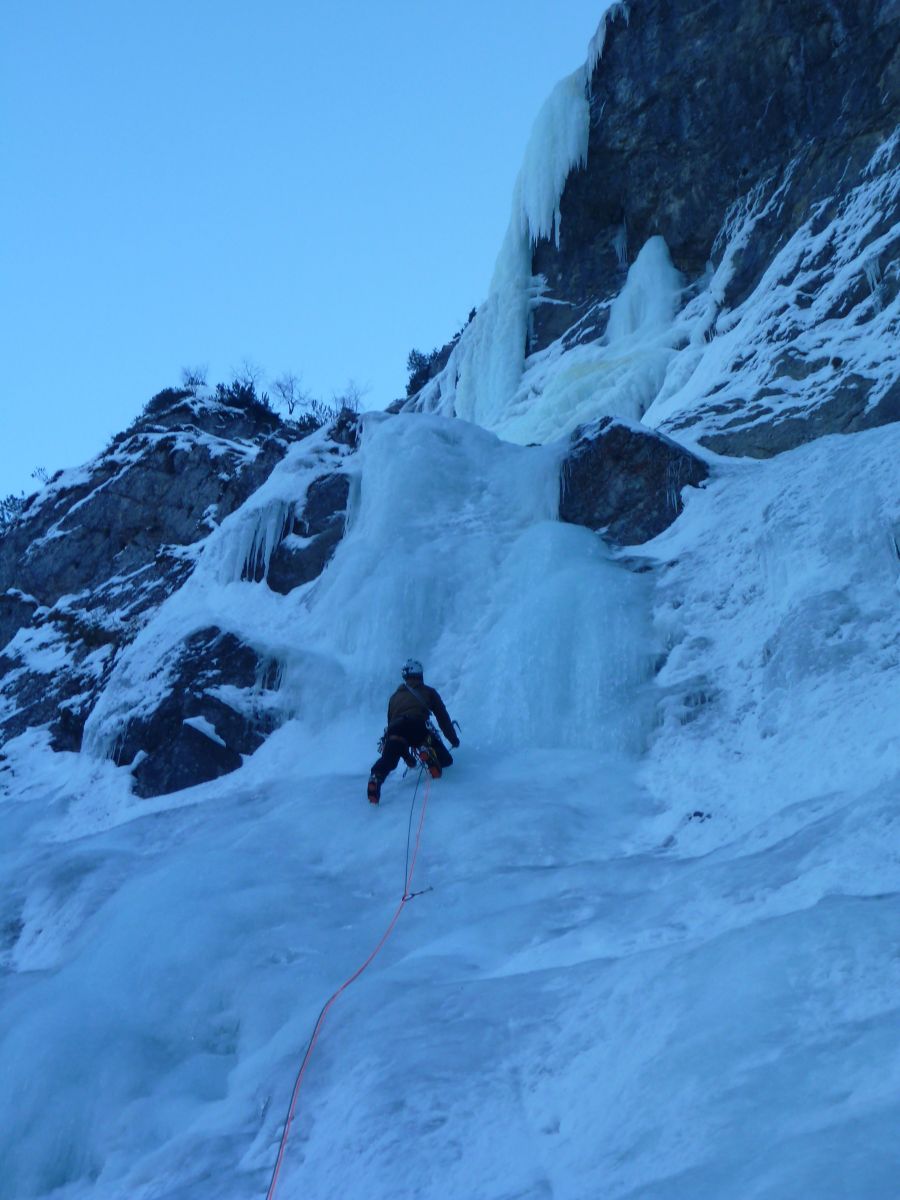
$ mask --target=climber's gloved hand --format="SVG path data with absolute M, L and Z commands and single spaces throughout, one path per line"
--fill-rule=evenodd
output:
M 460 740 L 456 735 L 450 742 L 451 748 L 455 749 L 459 748 L 460 744 Z

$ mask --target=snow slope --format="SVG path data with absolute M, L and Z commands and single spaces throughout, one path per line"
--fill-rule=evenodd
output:
M 237 1200 L 265 1194 L 295 1070 L 322 1002 L 370 952 L 399 900 L 414 778 L 392 777 L 379 810 L 365 804 L 364 783 L 398 660 L 420 654 L 463 730 L 456 766 L 432 788 L 416 885 L 433 889 L 409 903 L 386 950 L 332 1011 L 303 1089 L 278 1194 L 289 1197 L 542 1198 L 717 1196 L 889 1200 L 897 1177 L 897 928 L 900 875 L 896 851 L 898 591 L 897 428 L 823 440 L 766 463 L 732 463 L 641 556 L 652 569 L 638 574 L 609 559 L 592 534 L 553 523 L 554 450 L 511 446 L 465 422 L 417 416 L 368 420 L 347 536 L 322 578 L 301 595 L 265 597 L 265 585 L 215 575 L 227 537 L 246 538 L 247 514 L 233 513 L 205 549 L 193 598 L 198 620 L 221 619 L 292 647 L 282 694 L 296 714 L 234 776 L 149 803 L 128 798 L 124 774 L 100 757 L 40 754 L 40 734 L 11 743 L 1 818 L 6 943 L 0 1024 L 0 1173 L 15 1200 Z M 303 485 L 288 458 L 273 474 L 269 499 Z M 158 638 L 174 614 L 162 608 L 155 623 Z

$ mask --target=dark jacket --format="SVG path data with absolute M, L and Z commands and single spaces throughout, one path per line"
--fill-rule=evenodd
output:
M 443 734 L 453 744 L 457 744 L 458 740 L 454 727 L 441 698 L 436 690 L 424 684 L 413 686 L 404 682 L 390 698 L 388 706 L 388 721 L 389 725 L 401 717 L 411 717 L 426 721 L 430 714 L 434 715 Z

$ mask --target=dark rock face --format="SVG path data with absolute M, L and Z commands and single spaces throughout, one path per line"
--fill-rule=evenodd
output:
M 730 308 L 748 296 L 779 245 L 808 215 L 812 204 L 835 193 L 839 181 L 862 171 L 875 149 L 890 136 L 897 124 L 900 70 L 897 46 L 900 12 L 892 0 L 740 0 L 727 4 L 693 0 L 651 0 L 611 14 L 603 55 L 591 80 L 591 122 L 587 166 L 570 174 L 562 197 L 560 247 L 547 240 L 537 246 L 532 267 L 547 278 L 550 298 L 567 302 L 568 309 L 545 303 L 534 316 L 534 349 L 544 348 L 598 302 L 618 292 L 627 261 L 652 235 L 664 236 L 676 267 L 695 279 L 720 250 L 723 217 L 746 193 L 766 181 L 780 181 L 787 165 L 794 161 L 789 197 L 743 249 L 725 301 Z
M 114 756 L 119 765 L 133 764 L 134 790 L 143 797 L 165 794 L 225 775 L 241 766 L 243 755 L 254 753 L 277 723 L 271 704 L 271 694 L 277 682 L 278 664 L 263 661 L 253 650 L 234 636 L 213 627 L 192 635 L 170 655 L 164 668 L 168 675 L 164 697 L 152 713 L 130 721 Z
M 288 448 L 293 432 L 263 406 L 233 407 L 180 392 L 166 392 L 153 400 L 140 418 L 85 469 L 61 473 L 28 502 L 21 517 L 0 541 L 0 742 L 30 727 L 49 725 L 54 749 L 79 750 L 83 726 L 123 647 L 130 643 L 161 602 L 185 581 L 193 567 L 193 546 L 259 487 Z
M 255 649 L 232 634 L 210 626 L 168 651 L 165 662 L 155 667 L 147 685 L 159 690 L 159 699 L 150 711 L 129 720 L 117 744 L 115 759 L 121 765 L 133 764 L 134 791 L 145 797 L 165 794 L 216 778 L 240 767 L 245 756 L 253 753 L 280 722 L 277 695 L 280 673 L 279 662 L 262 658 Z M 300 515 L 288 516 L 287 526 L 267 566 L 258 558 L 244 580 L 285 594 L 320 575 L 343 535 L 350 482 L 344 472 L 330 468 L 308 486 Z M 322 453 L 322 462 L 330 467 L 335 445 Z M 350 429 L 336 431 L 350 437 Z
M 250 643 L 251 636 L 240 637 L 211 625 L 166 650 L 161 663 L 144 656 L 140 667 L 153 700 L 137 714 L 130 704 L 123 707 L 119 732 L 116 736 L 116 763 L 132 766 L 134 791 L 145 797 L 164 794 L 216 778 L 237 769 L 284 718 L 279 702 L 280 663 L 263 657 Z M 327 564 L 344 532 L 351 480 L 342 463 L 358 443 L 358 422 L 347 415 L 304 451 L 305 468 L 316 473 L 295 505 L 281 497 L 250 511 L 260 520 L 266 539 L 272 536 L 271 521 L 283 523 L 268 561 L 264 549 L 251 549 L 239 573 L 243 582 L 285 594 L 317 577 Z M 121 678 L 112 674 L 108 684 L 113 696 Z M 125 679 L 135 668 L 133 662 L 125 665 Z
M 5 646 L 18 630 L 32 621 L 36 611 L 40 607 L 38 601 L 15 589 L 11 589 L 0 596 L 0 646 Z
M 0 742 L 16 736 L 29 727 L 48 726 L 55 750 L 79 751 L 85 722 L 114 665 L 119 651 L 132 639 L 154 607 L 187 578 L 191 564 L 178 560 L 161 565 L 160 574 L 146 580 L 147 571 L 136 572 L 136 578 L 102 583 L 95 592 L 64 598 L 50 609 L 35 609 L 30 624 L 23 623 L 0 655 Z
M 350 481 L 345 474 L 335 473 L 318 478 L 310 485 L 302 513 L 294 518 L 289 532 L 273 553 L 266 578 L 270 589 L 285 595 L 295 588 L 316 578 L 331 558 L 344 533 Z
M 710 475 L 706 464 L 669 439 L 634 423 L 607 417 L 590 426 L 577 429 L 572 437 L 572 446 L 563 463 L 560 509 L 560 520 L 583 525 L 602 534 L 604 539 L 616 546 L 634 545 L 650 540 L 670 525 L 683 509 L 681 493 L 684 486 L 697 486 Z

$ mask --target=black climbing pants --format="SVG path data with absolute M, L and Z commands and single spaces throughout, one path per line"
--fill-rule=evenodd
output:
M 427 745 L 434 749 L 441 767 L 446 769 L 454 760 L 436 732 L 430 728 L 425 720 L 408 716 L 398 718 L 388 726 L 385 736 L 384 747 L 381 757 L 372 766 L 371 773 L 381 781 L 396 768 L 401 757 L 416 751 L 420 746 Z

